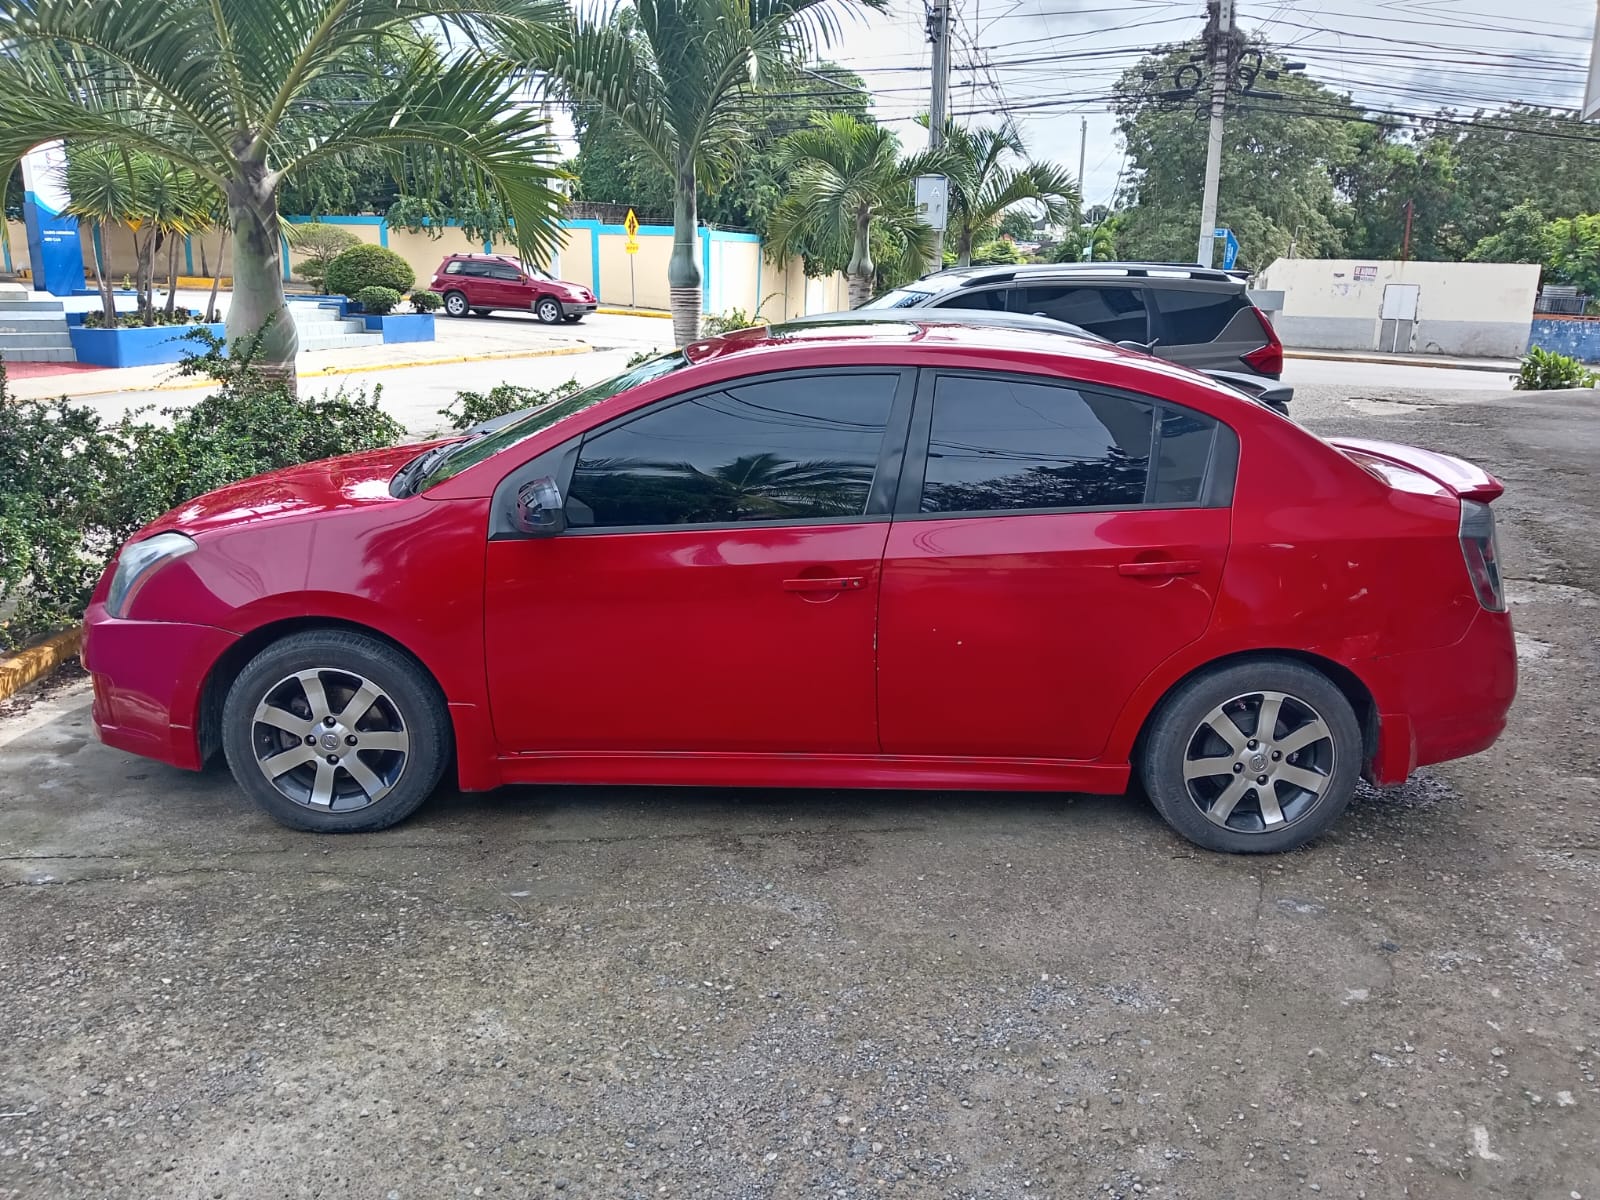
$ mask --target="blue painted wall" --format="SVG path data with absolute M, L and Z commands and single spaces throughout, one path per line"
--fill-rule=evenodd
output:
M 1529 345 L 1570 356 L 1587 363 L 1600 363 L 1600 318 L 1560 317 L 1535 316 L 1532 322 Z
M 142 366 L 178 362 L 186 353 L 199 353 L 203 348 L 184 327 L 177 326 L 104 329 L 69 326 L 69 335 L 78 362 L 108 367 Z M 225 327 L 221 323 L 202 326 L 223 337 Z

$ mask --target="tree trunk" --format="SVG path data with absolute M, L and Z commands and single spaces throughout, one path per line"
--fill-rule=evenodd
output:
M 117 324 L 116 309 L 116 300 L 113 287 L 106 276 L 102 256 L 102 247 L 104 232 L 102 224 L 97 221 L 92 225 L 91 236 L 92 260 L 95 272 L 97 286 L 102 304 L 104 328 L 115 328 Z
M 233 288 L 225 331 L 229 341 L 261 334 L 256 362 L 264 374 L 281 379 L 292 392 L 296 386 L 295 357 L 298 346 L 297 331 L 285 304 L 275 181 L 262 163 L 246 160 L 235 161 L 236 174 L 226 188 L 230 226 L 234 234 L 233 261 Z
M 170 236 L 168 250 L 168 269 L 167 273 L 168 291 L 164 309 L 166 317 L 170 320 L 175 314 L 175 301 L 177 286 L 177 240 L 175 236 Z
M 221 264 L 225 259 L 229 229 L 225 225 L 221 231 L 219 246 L 219 262 L 216 267 L 215 273 L 211 276 L 213 280 L 205 314 L 205 321 L 209 323 L 216 321 L 216 305 L 220 282 Z
M 852 255 L 846 269 L 848 284 L 848 302 L 851 309 L 859 308 L 871 298 L 875 268 L 870 256 L 870 231 L 871 207 L 863 205 L 857 211 Z
M 971 265 L 973 246 L 973 230 L 967 226 L 962 226 L 958 232 L 957 266 L 966 267 Z
M 699 337 L 702 302 L 702 275 L 696 259 L 696 232 L 697 228 L 696 181 L 692 155 L 687 155 L 680 163 L 675 180 L 674 199 L 674 242 L 668 268 L 669 296 L 675 341 L 678 346 L 685 346 Z
M 146 326 L 153 325 L 153 304 L 151 296 L 153 281 L 153 263 L 157 233 L 151 226 L 142 240 L 135 238 L 135 250 L 136 254 L 135 275 L 136 304 L 140 321 Z

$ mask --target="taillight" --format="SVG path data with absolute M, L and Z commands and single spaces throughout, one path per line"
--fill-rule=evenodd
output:
M 1261 374 L 1277 377 L 1281 375 L 1284 361 L 1283 346 L 1270 321 L 1259 308 L 1252 309 L 1267 339 L 1267 344 L 1241 356 L 1243 361 Z
M 1480 604 L 1488 611 L 1505 612 L 1506 605 L 1498 555 L 1495 521 L 1491 507 L 1487 504 L 1465 499 L 1461 502 L 1460 543 L 1467 570 Z

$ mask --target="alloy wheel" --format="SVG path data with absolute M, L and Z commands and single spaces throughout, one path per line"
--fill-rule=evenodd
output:
M 258 768 L 276 791 L 296 804 L 321 811 L 346 812 L 364 808 L 382 799 L 400 780 L 409 759 L 410 741 L 404 717 L 389 695 L 367 678 L 349 671 L 314 667 L 283 678 L 266 692 L 254 711 L 250 738 Z
M 446 298 L 446 309 L 449 315 L 458 317 L 466 315 L 468 307 L 465 297 L 456 292 Z
M 555 301 L 547 298 L 539 302 L 536 308 L 536 314 L 540 320 L 546 323 L 557 323 L 561 317 L 561 310 L 559 304 Z
M 1182 771 L 1190 800 L 1214 824 L 1238 833 L 1268 833 L 1280 830 L 1309 814 L 1328 790 L 1336 761 L 1332 730 L 1319 712 L 1303 699 L 1280 691 L 1260 691 L 1237 696 L 1216 707 L 1202 719 L 1187 743 Z

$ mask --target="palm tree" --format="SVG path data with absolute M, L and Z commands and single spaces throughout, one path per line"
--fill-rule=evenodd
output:
M 768 225 L 768 243 L 774 253 L 784 258 L 808 245 L 828 248 L 835 260 L 849 255 L 846 267 L 850 308 L 858 307 L 871 297 L 876 268 L 870 253 L 873 229 L 899 251 L 899 256 L 914 276 L 932 249 L 932 231 L 917 219 L 912 196 L 914 176 L 938 170 L 944 161 L 939 151 L 901 160 L 898 140 L 889 129 L 844 113 L 813 116 L 810 127 L 790 135 L 783 144 L 783 161 L 789 169 L 789 193 L 776 209 Z
M 1056 163 L 1027 161 L 1025 147 L 1016 129 L 1007 122 L 996 128 L 967 129 L 950 122 L 946 127 L 945 148 L 954 160 L 949 170 L 949 228 L 954 237 L 958 266 L 970 266 L 974 245 L 992 238 L 1003 213 L 1029 200 L 1041 208 L 1046 221 L 1059 222 L 1075 216 L 1082 200 L 1078 184 L 1065 169 Z M 1021 165 L 1012 165 L 1011 159 L 1022 159 Z
M 533 257 L 552 249 L 560 196 L 552 185 L 559 174 L 545 120 L 522 99 L 525 59 L 557 38 L 562 9 L 553 0 L 148 0 L 25 0 L 0 6 L 0 180 L 36 144 L 64 137 L 71 145 L 143 151 L 192 172 L 224 194 L 233 236 L 233 291 L 227 332 L 233 339 L 263 331 L 261 365 L 292 383 L 297 337 L 284 305 L 277 198 L 280 181 L 313 165 L 364 150 L 378 153 L 396 174 L 432 191 L 447 180 L 459 190 L 502 202 L 514 218 L 518 247 Z M 335 73 L 362 70 L 360 49 L 390 31 L 420 29 L 466 38 L 468 44 L 444 55 L 425 37 L 394 73 L 372 75 L 363 82 L 365 102 L 339 107 L 317 100 L 312 84 Z
M 746 124 L 746 104 L 759 79 L 781 62 L 803 53 L 836 31 L 828 0 L 609 0 L 601 9 L 574 13 L 566 39 L 540 61 L 552 84 L 575 103 L 593 105 L 615 120 L 673 181 L 674 243 L 667 275 L 676 341 L 683 346 L 698 336 L 701 306 L 701 276 L 695 253 L 698 179 L 718 177 L 729 169 Z M 843 0 L 877 10 L 886 0 Z
M 69 214 L 88 223 L 91 231 L 92 263 L 102 306 L 102 316 L 107 329 L 116 326 L 116 304 L 114 291 L 106 267 L 103 246 L 108 225 L 128 224 L 139 219 L 139 202 L 132 158 L 109 147 L 93 146 L 80 149 L 75 147 L 66 158 L 66 182 L 70 195 Z

